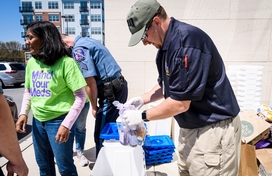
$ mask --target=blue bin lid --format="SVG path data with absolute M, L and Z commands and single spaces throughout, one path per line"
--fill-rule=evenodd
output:
M 105 140 L 109 140 L 112 139 L 119 140 L 119 135 L 118 130 L 117 123 L 113 122 L 109 122 L 111 123 L 107 123 L 104 127 L 100 135 L 100 139 L 101 138 Z
M 165 135 L 159 135 L 155 136 L 148 136 L 145 138 L 145 142 L 144 143 L 143 148 L 148 150 L 157 149 L 161 149 L 165 148 L 170 149 L 174 149 L 175 147 L 173 142 L 171 138 L 169 137 L 171 136 Z

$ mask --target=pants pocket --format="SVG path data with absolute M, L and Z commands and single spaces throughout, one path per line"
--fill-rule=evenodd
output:
M 210 153 L 206 153 L 205 155 L 204 153 L 204 162 L 205 162 L 207 166 L 216 167 L 214 166 L 219 166 L 220 160 L 220 156 L 217 154 Z

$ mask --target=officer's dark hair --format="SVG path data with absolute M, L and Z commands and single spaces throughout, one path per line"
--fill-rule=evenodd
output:
M 67 50 L 63 42 L 60 34 L 56 26 L 52 23 L 48 21 L 35 21 L 27 25 L 26 29 L 29 30 L 37 36 L 43 43 L 39 50 L 37 54 L 32 55 L 34 58 L 47 65 L 54 65 L 55 62 L 62 57 L 66 55 L 71 57 L 71 55 Z

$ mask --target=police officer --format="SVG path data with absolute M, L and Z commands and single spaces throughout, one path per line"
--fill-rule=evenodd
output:
M 72 53 L 73 57 L 79 65 L 87 83 L 86 91 L 90 100 L 92 109 L 92 115 L 96 118 L 95 123 L 94 139 L 96 146 L 96 158 L 101 148 L 103 140 L 99 137 L 101 132 L 106 124 L 110 122 L 116 122 L 118 115 L 119 110 L 111 103 L 116 100 L 121 103 L 125 103 L 127 99 L 128 93 L 127 83 L 122 74 L 121 73 L 121 69 L 107 48 L 98 41 L 91 38 L 78 36 L 75 38 L 66 35 L 62 35 L 63 41 L 67 46 L 72 47 Z M 98 106 L 96 105 L 98 100 Z

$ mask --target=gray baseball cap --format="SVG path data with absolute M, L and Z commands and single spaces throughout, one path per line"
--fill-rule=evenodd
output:
M 158 10 L 160 6 L 160 4 L 155 0 L 138 0 L 131 8 L 127 16 L 127 23 L 130 31 L 132 35 L 129 42 L 128 46 L 133 46 L 139 43 L 140 42 L 143 35 L 144 34 L 147 23 L 154 17 Z

